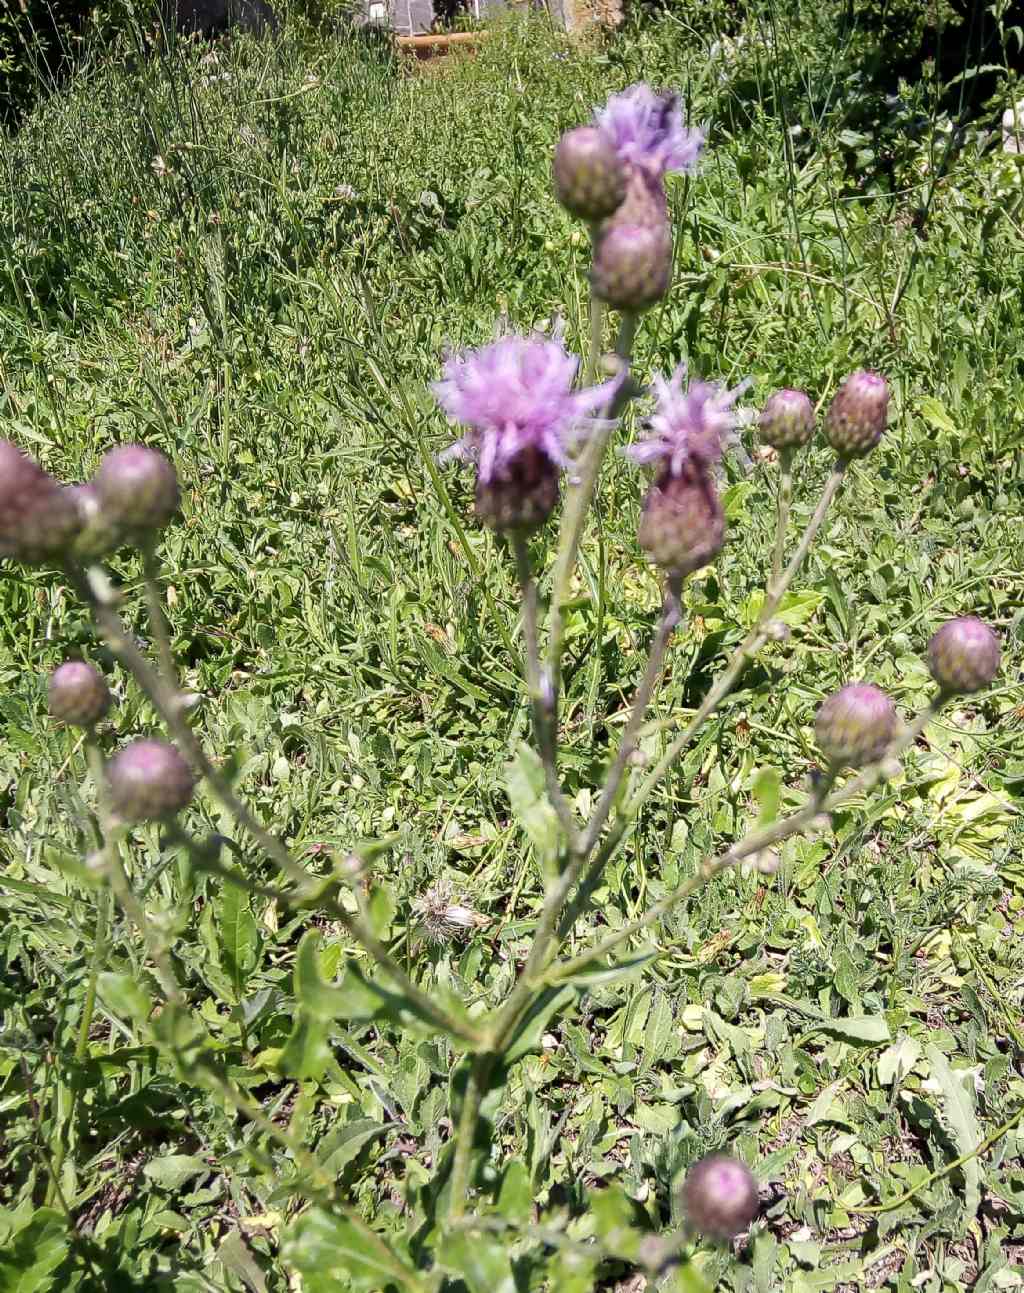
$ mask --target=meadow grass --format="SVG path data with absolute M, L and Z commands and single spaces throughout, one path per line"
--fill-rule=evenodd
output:
M 901 778 L 817 836 L 786 843 L 777 877 L 730 873 L 665 923 L 642 976 L 601 984 L 537 1038 L 490 1117 L 494 1160 L 522 1163 L 526 1204 L 575 1241 L 598 1229 L 584 1193 L 614 1184 L 632 1200 L 634 1222 L 660 1231 L 673 1221 L 672 1185 L 688 1163 L 728 1143 L 755 1167 L 770 1202 L 748 1249 L 699 1257 L 706 1279 L 724 1290 L 1008 1288 L 1024 1283 L 1024 1131 L 1016 1123 L 980 1155 L 944 1171 L 1024 1109 L 1024 870 L 1021 863 L 1024 354 L 1020 173 L 973 132 L 952 147 L 922 89 L 923 130 L 886 159 L 845 126 L 843 61 L 824 20 L 751 10 L 740 44 L 724 44 L 678 9 L 589 47 L 571 46 L 536 22 L 509 22 L 472 58 L 413 73 L 379 43 L 287 25 L 280 41 L 110 55 L 41 106 L 1 148 L 0 405 L 5 431 L 65 480 L 86 479 L 109 444 L 140 439 L 172 455 L 184 486 L 183 518 L 164 542 L 167 610 L 206 748 L 227 758 L 239 789 L 304 859 L 388 838 L 373 864 L 391 944 L 420 983 L 482 1008 L 506 991 L 539 909 L 540 879 L 511 814 L 502 770 L 530 727 L 520 684 L 515 573 L 498 540 L 472 523 L 470 478 L 434 465 L 452 435 L 428 394 L 446 348 L 487 341 L 500 313 L 522 328 L 562 318 L 577 350 L 587 334 L 586 237 L 554 203 L 548 169 L 557 134 L 633 79 L 678 86 L 711 137 L 702 172 L 671 190 L 678 233 L 674 291 L 643 322 L 636 349 L 642 378 L 685 360 L 706 378 L 754 381 L 752 404 L 786 384 L 824 401 L 851 367 L 876 367 L 892 381 L 896 415 L 880 450 L 856 468 L 782 613 L 793 636 L 767 650 L 649 807 L 581 930 L 625 922 L 753 819 L 758 771 L 778 768 L 788 803 L 814 766 L 813 714 L 822 697 L 853 677 L 879 683 L 910 713 L 929 693 L 922 651 L 935 626 L 954 613 L 980 614 L 1001 631 L 1006 661 L 999 685 L 928 728 Z M 0 1288 L 288 1289 L 279 1243 L 295 1205 L 295 1164 L 253 1123 L 158 1059 L 118 1000 L 102 999 L 87 1045 L 75 1047 L 95 944 L 97 897 L 84 856 L 81 745 L 45 718 L 46 671 L 78 649 L 103 662 L 72 592 L 51 575 L 6 568 L 0 586 L 3 980 L 0 990 Z M 294 1139 L 314 1148 L 367 1219 L 417 1252 L 432 1167 L 446 1146 L 452 1060 L 447 1044 L 361 1023 L 333 1028 L 324 1079 L 295 1083 L 278 1068 L 292 1026 L 294 949 L 305 928 L 320 926 L 326 977 L 351 953 L 338 926 L 315 912 L 294 915 L 191 870 L 182 853 L 145 828 L 134 834 L 132 878 L 175 932 L 175 965 L 234 1078 Z M 625 719 L 661 600 L 635 539 L 641 480 L 615 457 L 588 530 L 572 616 L 561 749 L 567 795 L 584 807 Z M 686 621 L 658 696 L 661 716 L 691 711 L 754 616 L 770 560 L 776 475 L 758 456 L 728 464 L 730 541 L 716 567 L 685 593 Z M 436 945 L 425 937 L 414 903 L 439 884 L 481 916 L 471 936 Z M 265 881 L 270 871 L 202 794 L 189 827 L 225 837 L 224 859 Z M 131 927 L 115 917 L 103 965 L 147 982 L 146 952 Z M 108 742 L 157 728 L 149 707 L 113 668 L 120 695 Z M 803 523 L 831 463 L 823 446 L 803 460 L 793 513 Z M 509 1287 L 588 1288 L 534 1269 L 525 1247 Z M 144 635 L 137 564 L 121 563 L 128 616 Z M 594 1278 L 622 1290 L 634 1264 L 627 1248 Z M 648 758 L 663 747 L 656 722 L 642 740 Z M 914 1192 L 880 1216 L 857 1209 Z

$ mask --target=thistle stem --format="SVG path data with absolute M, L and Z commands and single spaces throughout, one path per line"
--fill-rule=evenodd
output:
M 481 1104 L 489 1082 L 495 1056 L 487 1051 L 476 1056 L 471 1066 L 458 1124 L 451 1177 L 448 1219 L 449 1224 L 456 1222 L 464 1215 L 469 1191 L 473 1149 Z
M 640 732 L 656 685 L 661 672 L 668 643 L 681 618 L 680 592 L 682 582 L 680 576 L 673 576 L 667 582 L 661 619 L 649 655 L 644 675 L 637 690 L 629 718 L 613 763 L 610 769 L 597 807 L 584 835 L 582 851 L 586 856 L 592 851 L 614 804 L 628 761 L 637 747 Z
M 605 310 L 604 302 L 591 291 L 590 300 L 590 330 L 589 347 L 584 370 L 583 382 L 584 388 L 593 385 L 596 379 L 598 363 L 602 350 Z
M 676 737 L 618 816 L 590 866 L 578 892 L 559 923 L 559 937 L 564 938 L 575 922 L 596 886 L 605 867 L 632 831 L 641 808 L 706 721 L 729 694 L 747 665 L 763 644 L 767 625 L 804 560 L 844 479 L 846 463 L 839 461 L 825 485 L 822 495 L 793 556 L 774 588 L 768 588 L 757 622 L 734 651 L 728 664 L 684 730 Z
M 123 829 L 115 820 L 109 805 L 105 776 L 103 755 L 98 745 L 90 734 L 85 743 L 87 763 L 97 794 L 100 825 L 104 841 L 101 857 L 102 868 L 116 900 L 140 933 L 154 967 L 154 971 L 167 1000 L 176 1004 L 182 1004 L 183 999 L 174 969 L 167 951 L 154 930 L 130 883 L 121 859 L 120 840 Z
M 540 662 L 536 583 L 533 577 L 528 545 L 522 532 L 514 532 L 511 539 L 523 601 L 523 631 L 525 640 L 527 684 L 531 699 L 534 730 L 544 771 L 547 796 L 557 815 L 570 852 L 575 855 L 578 851 L 578 827 L 559 781 L 557 766 L 557 733 L 553 711 L 543 691 Z
M 269 832 L 235 793 L 227 780 L 209 759 L 184 716 L 182 700 L 174 671 L 167 677 L 154 670 L 123 625 L 113 603 L 113 595 L 104 591 L 107 582 L 102 572 L 84 572 L 72 566 L 67 574 L 90 608 L 109 649 L 134 678 L 164 720 L 170 732 L 195 768 L 200 771 L 218 800 L 288 878 L 307 893 L 318 879 L 301 866 L 279 839 Z M 346 911 L 339 903 L 333 903 L 332 914 L 409 999 L 439 1028 L 477 1047 L 481 1039 L 477 1031 L 443 1011 L 409 977 L 359 919 Z M 119 900 L 119 862 L 111 868 L 111 877 Z
M 792 448 L 782 448 L 779 453 L 779 484 L 777 521 L 774 545 L 771 578 L 768 586 L 773 592 L 778 585 L 783 570 L 785 542 L 789 519 L 793 489 L 793 476 L 792 472 L 793 452 Z
M 868 766 L 837 792 L 830 793 L 834 780 L 834 771 L 825 775 L 804 807 L 789 816 L 750 832 L 718 858 L 704 858 L 693 876 L 638 918 L 601 942 L 572 959 L 556 963 L 540 982 L 547 984 L 562 982 L 596 960 L 602 959 L 636 934 L 657 923 L 674 908 L 700 890 L 710 879 L 732 866 L 800 832 L 820 814 L 829 814 L 850 800 L 870 790 L 882 777 L 882 764 L 909 748 L 948 699 L 939 692 L 932 701 L 904 730 L 887 751 L 883 759 Z
M 595 431 L 580 457 L 575 483 L 567 493 L 553 575 L 551 603 L 551 624 L 546 666 L 541 682 L 543 694 L 551 712 L 551 721 L 557 725 L 557 711 L 561 680 L 561 659 L 564 642 L 564 607 L 568 598 L 587 512 L 591 504 L 598 475 L 614 422 L 630 397 L 628 372 L 638 316 L 624 313 L 615 349 L 624 370 L 623 379 L 605 412 L 606 426 Z

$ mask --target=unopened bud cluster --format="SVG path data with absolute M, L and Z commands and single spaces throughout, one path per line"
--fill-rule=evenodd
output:
M 672 171 L 693 171 L 703 149 L 704 132 L 685 127 L 678 95 L 656 92 L 642 82 L 610 98 L 604 108 L 596 111 L 593 124 L 568 130 L 557 144 L 553 164 L 554 189 L 559 202 L 573 215 L 591 223 L 593 238 L 592 288 L 596 296 L 614 308 L 634 313 L 647 309 L 665 296 L 670 285 L 674 241 L 663 177 Z
M 109 554 L 125 543 L 148 544 L 178 510 L 179 494 L 175 468 L 161 452 L 138 444 L 113 449 L 106 454 L 93 480 L 86 484 L 63 486 L 9 440 L 0 440 L 0 554 L 30 564 L 68 559 L 90 561 Z

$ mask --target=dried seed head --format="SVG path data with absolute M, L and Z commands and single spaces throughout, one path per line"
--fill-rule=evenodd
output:
M 600 220 L 612 214 L 620 205 L 625 197 L 627 177 L 626 169 L 609 137 L 595 126 L 582 126 L 563 133 L 556 148 L 553 165 L 553 178 L 556 195 L 559 201 L 571 214 L 589 221 Z
M 842 460 L 865 455 L 878 444 L 886 427 L 890 394 L 887 382 L 877 373 L 859 369 L 844 380 L 832 401 L 825 418 L 825 434 L 830 444 Z
M 100 508 L 108 523 L 126 532 L 141 536 L 153 534 L 163 529 L 177 510 L 180 496 L 175 468 L 163 453 L 141 445 L 126 445 L 112 449 L 105 454 L 93 482 Z
M 78 510 L 64 489 L 32 459 L 10 441 L 0 439 L 0 556 L 11 557 L 30 564 L 41 562 L 64 553 L 80 527 Z
M 663 471 L 649 489 L 645 498 L 638 534 L 639 543 L 655 564 L 671 575 L 685 576 L 709 563 L 723 547 L 725 532 L 725 516 L 714 485 L 709 475 L 696 464 L 687 464 L 679 474 Z
M 112 757 L 107 765 L 107 782 L 112 805 L 117 815 L 125 822 L 136 823 L 159 820 L 173 816 L 190 804 L 194 790 L 194 777 L 187 763 L 175 747 L 166 742 L 152 739 L 140 739 L 129 744 Z
M 968 694 L 982 690 L 994 680 L 1000 668 L 1000 645 L 998 637 L 990 627 L 977 617 L 962 617 L 947 622 L 931 638 L 928 648 L 928 661 L 932 676 L 940 688 L 948 694 Z
M 756 1215 L 759 1207 L 759 1194 L 756 1180 L 750 1170 L 739 1160 L 726 1155 L 716 1154 L 701 1160 L 690 1169 L 682 1186 L 681 1203 L 686 1222 L 691 1229 L 710 1238 L 727 1241 L 733 1239 L 747 1229 Z
M 48 706 L 51 716 L 58 721 L 71 725 L 86 728 L 91 727 L 108 712 L 111 702 L 111 697 L 103 676 L 91 665 L 82 661 L 69 661 L 59 667 L 51 674 L 48 689 Z
M 804 392 L 792 389 L 783 389 L 773 394 L 767 402 L 761 414 L 758 425 L 758 434 L 763 443 L 777 450 L 803 447 L 812 439 L 814 431 L 814 410 L 810 399 Z
M 893 701 L 875 685 L 863 683 L 850 683 L 824 701 L 817 714 L 815 727 L 817 742 L 830 764 L 837 768 L 846 767 L 859 768 L 882 758 L 897 733 L 898 720 Z
M 425 934 L 433 942 L 440 944 L 468 936 L 470 930 L 485 926 L 489 923 L 488 919 L 470 907 L 466 902 L 455 899 L 451 886 L 443 881 L 429 888 L 411 902 L 411 908 L 418 917 Z

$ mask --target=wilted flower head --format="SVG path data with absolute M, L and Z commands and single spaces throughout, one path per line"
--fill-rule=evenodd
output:
M 440 944 L 459 938 L 467 937 L 471 930 L 485 926 L 490 923 L 488 918 L 477 912 L 465 902 L 456 898 L 450 885 L 443 881 L 425 890 L 423 894 L 412 900 L 411 907 L 420 920 L 422 929 L 430 941 Z
M 595 387 L 572 390 L 579 360 L 567 352 L 557 331 L 553 337 L 508 335 L 476 350 L 454 356 L 445 363 L 442 380 L 432 386 L 436 397 L 451 419 L 468 427 L 467 433 L 440 456 L 477 461 L 477 508 L 486 521 L 499 530 L 532 527 L 544 521 L 557 500 L 557 472 L 568 464 L 570 447 L 595 425 L 594 414 L 611 399 L 624 375 Z
M 594 113 L 595 124 L 610 138 L 622 160 L 644 169 L 659 178 L 668 172 L 679 171 L 689 172 L 694 169 L 704 147 L 705 131 L 685 126 L 679 96 L 673 93 L 658 93 L 642 81 L 609 98 L 605 106 Z
M 685 390 L 686 366 L 680 365 L 669 381 L 657 376 L 652 383 L 658 406 L 649 421 L 651 435 L 625 450 L 634 461 L 643 464 L 658 463 L 669 476 L 679 476 L 689 463 L 705 471 L 720 461 L 724 443 L 730 436 L 736 423 L 735 401 L 749 384 L 745 381 L 730 390 L 719 384 L 700 381 L 691 382 Z

